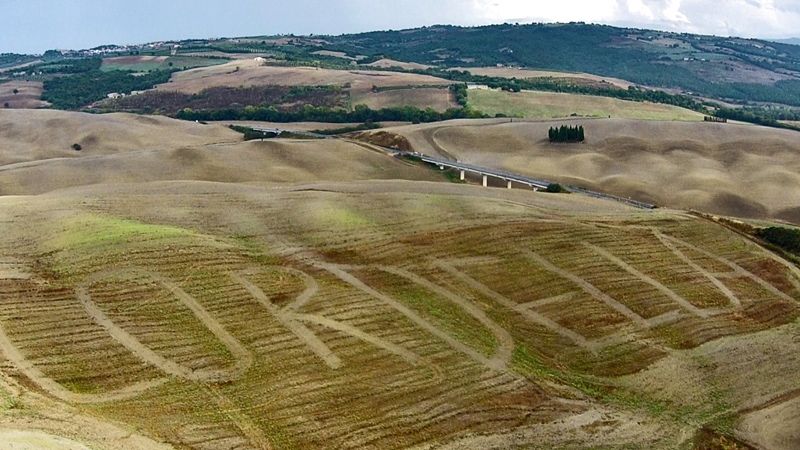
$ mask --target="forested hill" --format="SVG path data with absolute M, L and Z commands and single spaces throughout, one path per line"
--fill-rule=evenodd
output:
M 449 26 L 436 26 L 410 30 L 377 32 L 323 38 L 326 49 L 375 58 L 382 56 L 392 59 L 440 66 L 459 67 L 503 65 L 591 73 L 603 76 L 622 78 L 638 84 L 662 88 L 676 88 L 689 92 L 723 99 L 785 103 L 800 106 L 800 46 L 759 40 L 681 34 L 578 23 L 563 24 L 499 25 L 469 28 Z

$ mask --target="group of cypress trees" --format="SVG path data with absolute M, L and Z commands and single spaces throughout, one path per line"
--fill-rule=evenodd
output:
M 583 142 L 585 139 L 585 135 L 583 126 L 569 126 L 563 125 L 560 127 L 551 127 L 549 130 L 549 138 L 550 142 Z

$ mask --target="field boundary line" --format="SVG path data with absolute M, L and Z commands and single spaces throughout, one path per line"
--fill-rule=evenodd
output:
M 283 325 L 299 338 L 314 353 L 329 367 L 334 370 L 342 367 L 342 360 L 321 340 L 311 330 L 301 323 L 294 319 L 294 313 L 285 312 L 272 303 L 266 293 L 253 283 L 244 277 L 258 272 L 261 269 L 251 269 L 228 274 L 235 282 L 240 284 L 256 301 L 264 307 Z M 316 294 L 316 281 L 312 286 L 308 286 L 305 292 L 300 295 L 296 301 L 303 300 L 303 296 L 310 292 L 312 292 L 305 301 L 307 301 Z M 270 267 L 272 269 L 277 269 L 281 270 L 284 268 Z
M 316 315 L 306 315 L 300 314 L 294 317 L 300 321 L 313 323 L 324 326 L 328 328 L 348 334 L 354 337 L 399 356 L 412 365 L 416 365 L 419 361 L 419 357 L 410 351 L 372 335 L 362 331 L 355 327 L 335 320 Z
M 652 229 L 653 233 L 660 242 L 674 254 L 685 263 L 704 276 L 722 292 L 730 301 L 733 306 L 737 308 L 742 306 L 739 298 L 712 273 L 705 269 L 685 255 L 667 236 L 656 229 Z M 689 244 L 684 242 L 687 246 Z
M 758 276 L 747 270 L 736 263 L 725 258 L 713 254 L 701 248 L 677 238 L 663 234 L 662 235 L 665 239 L 678 245 L 683 245 L 704 255 L 728 266 L 738 275 L 747 277 L 765 289 L 777 296 L 785 300 L 796 303 L 798 301 L 779 290 L 775 287 Z
M 386 272 L 403 277 L 445 298 L 467 312 L 492 333 L 497 341 L 497 346 L 494 357 L 489 361 L 498 370 L 503 370 L 511 360 L 515 346 L 513 338 L 509 332 L 489 318 L 483 310 L 446 289 L 418 275 L 404 269 L 385 266 L 378 266 L 377 268 Z

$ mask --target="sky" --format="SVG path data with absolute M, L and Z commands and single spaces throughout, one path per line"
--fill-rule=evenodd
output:
M 106 44 L 132 44 L 175 39 L 290 34 L 340 34 L 379 30 L 411 28 L 439 24 L 473 26 L 495 23 L 566 22 L 575 21 L 671 31 L 771 39 L 800 37 L 800 0 L 225 0 L 2 0 L 2 18 L 3 30 L 0 34 L 0 53 L 41 53 L 49 49 L 84 49 Z

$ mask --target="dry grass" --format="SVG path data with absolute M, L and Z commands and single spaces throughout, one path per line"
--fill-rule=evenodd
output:
M 6 358 L 0 373 L 19 388 L 6 390 L 0 382 L 0 411 L 11 428 L 36 428 L 97 447 L 123 448 L 118 425 L 150 437 L 134 436 L 132 448 L 155 448 L 154 440 L 187 449 L 349 448 L 604 448 L 661 449 L 686 447 L 695 430 L 711 425 L 732 433 L 737 417 L 745 416 L 741 431 L 764 446 L 776 442 L 786 447 L 796 415 L 792 393 L 800 389 L 798 346 L 800 279 L 787 263 L 720 225 L 671 211 L 642 211 L 594 198 L 421 181 L 440 179 L 438 174 L 340 140 L 204 143 L 206 130 L 227 134 L 225 128 L 148 118 L 149 131 L 182 133 L 201 143 L 150 152 L 110 149 L 105 154 L 64 160 L 31 151 L 34 163 L 5 167 L 1 181 L 25 194 L 72 186 L 36 196 L 0 198 L 0 346 Z M 406 128 L 445 146 L 464 138 L 457 148 L 472 148 L 493 137 L 511 153 L 550 123 L 507 124 L 483 120 L 478 128 L 459 122 Z M 636 127 L 659 140 L 677 132 L 636 122 L 612 121 L 588 134 L 597 140 Z M 71 127 L 98 126 L 96 116 L 42 113 Z M 121 129 L 139 127 L 142 118 L 103 116 Z M 717 127 L 709 124 L 680 124 L 686 137 Z M 737 142 L 731 124 L 719 129 L 721 146 Z M 771 408 L 778 410 L 767 427 L 747 426 Z
M 330 448 L 399 448 L 465 438 L 466 433 L 527 436 L 527 444 L 558 443 L 567 432 L 576 447 L 629 444 L 669 448 L 679 443 L 684 420 L 705 422 L 702 407 L 682 417 L 637 416 L 615 397 L 605 407 L 588 398 L 576 401 L 570 389 L 586 389 L 572 376 L 638 374 L 622 385 L 634 394 L 660 401 L 643 382 L 678 387 L 686 378 L 651 374 L 665 356 L 662 347 L 695 349 L 672 351 L 670 358 L 685 359 L 712 348 L 702 342 L 724 336 L 738 352 L 716 352 L 713 371 L 697 366 L 697 385 L 724 375 L 726 383 L 743 387 L 748 373 L 729 369 L 759 353 L 759 383 L 722 399 L 728 405 L 746 404 L 793 386 L 797 380 L 766 381 L 797 366 L 796 358 L 773 363 L 777 354 L 746 347 L 769 329 L 793 321 L 800 313 L 795 299 L 800 297 L 786 269 L 773 271 L 771 280 L 786 291 L 766 290 L 755 277 L 728 278 L 729 264 L 753 268 L 772 259 L 761 249 L 714 224 L 665 213 L 640 216 L 575 196 L 557 196 L 444 184 L 350 183 L 279 189 L 185 182 L 87 187 L 19 201 L 10 199 L 0 203 L 6 233 L 0 236 L 0 252 L 17 255 L 31 278 L 0 280 L 0 324 L 11 342 L 43 375 L 69 391 L 89 395 L 109 395 L 134 383 L 165 379 L 165 383 L 125 399 L 81 406 L 88 413 L 125 423 L 169 443 L 195 448 Z M 251 360 L 249 368 L 224 383 L 209 385 L 163 374 L 169 367 L 144 363 L 89 317 L 74 289 L 81 286 L 110 321 L 167 361 L 196 370 L 227 373 L 238 360 L 207 323 L 218 323 Z M 742 305 L 708 301 L 720 295 L 714 279 L 730 287 Z M 681 305 L 654 287 L 652 279 L 699 309 Z M 792 334 L 767 331 L 772 346 L 785 344 Z M 175 284 L 175 288 L 136 273 L 143 268 Z M 191 309 L 176 293 L 192 298 L 210 319 Z M 678 251 L 665 246 L 654 230 L 675 240 Z M 625 272 L 596 247 L 636 270 Z M 698 267 L 688 265 L 678 256 L 687 255 Z M 597 213 L 579 212 L 592 203 Z M 603 413 L 620 421 L 602 422 Z M 718 258 L 701 257 L 706 250 Z
M 0 84 L 0 108 L 7 102 L 10 109 L 35 109 L 40 107 L 44 107 L 50 104 L 41 100 L 41 95 L 43 91 L 43 83 L 39 82 L 11 81 L 6 83 Z M 15 89 L 18 93 L 14 94 Z
M 544 77 L 557 78 L 572 78 L 578 80 L 587 80 L 593 82 L 606 82 L 627 90 L 627 88 L 633 84 L 627 81 L 614 78 L 608 78 L 590 74 L 546 71 L 522 69 L 486 67 L 487 68 L 462 68 L 453 70 L 466 70 L 474 75 L 483 76 L 513 78 L 523 79 L 528 78 L 540 78 Z
M 492 121 L 400 127 L 391 131 L 404 135 L 418 151 L 434 154 L 449 154 L 462 161 L 521 173 L 676 208 L 693 209 L 733 216 L 757 218 L 777 218 L 800 224 L 800 177 L 796 155 L 800 148 L 796 132 L 746 125 L 618 120 L 567 119 L 554 121 L 509 122 Z M 585 126 L 587 140 L 583 145 L 551 145 L 547 140 L 547 128 L 568 123 Z
M 420 85 L 448 85 L 449 81 L 429 76 L 412 74 L 362 70 L 339 70 L 317 69 L 309 67 L 288 67 L 260 66 L 256 61 L 235 61 L 217 66 L 190 70 L 176 73 L 170 82 L 159 86 L 160 89 L 194 94 L 211 87 L 225 86 L 230 87 L 268 85 L 310 86 L 325 85 L 343 85 L 350 83 L 353 92 L 366 92 L 371 90 L 373 85 L 380 87 Z
M 432 67 L 427 65 L 416 63 L 403 62 L 384 58 L 366 65 L 368 66 L 386 68 L 399 67 L 406 70 L 424 70 Z
M 241 135 L 221 126 L 212 125 L 208 126 L 161 117 L 138 116 L 122 114 L 96 115 L 56 111 L 0 111 L 0 167 L 7 170 L 11 165 L 53 159 L 69 159 L 111 155 L 128 152 L 174 149 L 181 147 L 241 140 Z M 76 142 L 83 147 L 80 152 L 71 149 Z
M 397 106 L 413 106 L 421 109 L 432 108 L 437 111 L 442 112 L 449 108 L 458 107 L 449 88 L 415 88 L 411 89 L 402 89 L 386 91 L 377 93 L 371 92 L 365 92 L 358 95 L 352 95 L 352 105 L 364 104 L 374 110 Z
M 609 117 L 629 119 L 660 120 L 703 121 L 703 114 L 675 106 L 644 102 L 634 102 L 605 97 L 572 94 L 531 91 L 523 91 L 519 93 L 504 92 L 499 90 L 474 90 L 469 92 L 469 106 L 493 116 L 499 113 L 511 116 L 529 118 L 543 118 L 566 117 L 574 114 L 587 117 Z

